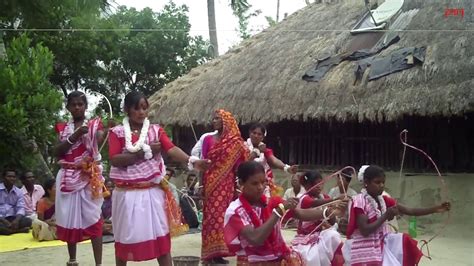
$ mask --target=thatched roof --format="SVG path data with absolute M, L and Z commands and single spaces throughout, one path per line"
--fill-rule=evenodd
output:
M 369 42 L 370 36 L 351 35 L 349 31 L 365 11 L 364 1 L 349 0 L 328 4 L 314 4 L 295 13 L 279 24 L 256 35 L 222 56 L 194 69 L 188 74 L 169 84 L 150 98 L 152 120 L 166 124 L 189 125 L 188 115 L 192 123 L 203 124 L 208 122 L 216 108 L 225 108 L 233 112 L 242 124 L 258 121 L 268 123 L 286 120 L 334 119 L 341 121 L 349 120 L 393 121 L 405 115 L 436 116 L 455 116 L 474 111 L 474 24 L 467 9 L 464 17 L 444 17 L 446 4 L 436 1 L 417 1 L 407 0 L 402 9 L 404 11 L 419 9 L 418 13 L 412 17 L 404 31 L 399 33 L 401 40 L 379 54 L 386 55 L 399 48 L 413 46 L 427 46 L 425 64 L 369 82 L 365 76 L 359 84 L 353 85 L 355 62 L 344 61 L 334 68 L 319 82 L 309 82 L 302 80 L 302 75 L 324 54 L 334 54 L 354 49 L 358 41 Z M 456 1 L 456 7 L 468 7 L 471 0 Z

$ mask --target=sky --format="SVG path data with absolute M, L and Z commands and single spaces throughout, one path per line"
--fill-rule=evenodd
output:
M 240 39 L 238 36 L 238 19 L 233 15 L 229 4 L 231 0 L 215 0 L 216 23 L 219 48 L 219 53 L 223 54 L 231 47 L 239 43 Z M 209 40 L 208 28 L 207 5 L 207 0 L 174 0 L 173 2 L 178 5 L 186 4 L 189 9 L 188 15 L 190 19 L 191 29 L 191 35 L 200 35 Z M 262 12 L 258 17 L 254 17 L 250 20 L 249 27 L 253 34 L 269 26 L 264 16 L 270 16 L 276 20 L 277 4 L 277 0 L 247 0 L 252 6 L 252 10 L 261 10 Z M 169 0 L 114 0 L 119 5 L 123 5 L 141 10 L 147 6 L 158 13 Z M 306 6 L 305 0 L 280 0 L 280 22 L 286 13 L 290 14 Z

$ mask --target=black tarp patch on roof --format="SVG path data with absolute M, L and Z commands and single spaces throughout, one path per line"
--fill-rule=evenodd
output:
M 390 55 L 379 58 L 374 59 L 371 63 L 370 71 L 368 77 L 369 81 L 374 80 L 387 75 L 407 69 L 411 68 L 417 64 L 421 65 L 425 61 L 426 47 L 406 47 L 408 48 L 403 48 L 393 51 Z
M 307 81 L 316 82 L 320 81 L 328 71 L 341 62 L 347 60 L 351 61 L 355 61 L 370 57 L 375 55 L 379 53 L 383 50 L 395 43 L 397 43 L 400 39 L 399 35 L 395 35 L 390 38 L 378 43 L 376 46 L 370 49 L 363 49 L 355 51 L 351 53 L 344 53 L 331 56 L 327 56 L 323 58 L 318 60 L 315 66 L 306 72 L 302 77 L 302 79 Z

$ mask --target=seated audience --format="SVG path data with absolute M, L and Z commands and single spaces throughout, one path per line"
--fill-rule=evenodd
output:
M 36 183 L 36 178 L 33 172 L 28 170 L 23 173 L 20 178 L 21 182 L 23 185 L 21 188 L 24 197 L 25 207 L 25 216 L 26 216 L 33 220 L 37 217 L 36 211 L 37 209 L 37 204 L 40 199 L 44 196 L 45 192 L 42 186 Z
M 16 181 L 16 171 L 12 168 L 5 168 L 2 175 L 3 183 L 0 184 L 0 235 L 8 235 L 22 232 L 27 233 L 33 221 L 25 216 L 25 205 L 22 191 L 14 185 Z
M 45 190 L 45 194 L 43 198 L 39 200 L 37 207 L 37 219 L 34 219 L 32 225 L 32 233 L 34 238 L 40 241 L 54 240 L 57 239 L 56 234 L 55 208 L 56 188 L 54 179 L 50 179 L 45 182 L 44 186 Z

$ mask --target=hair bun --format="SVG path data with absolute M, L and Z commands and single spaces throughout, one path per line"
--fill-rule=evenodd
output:
M 364 180 L 364 174 L 365 170 L 370 166 L 368 165 L 364 165 L 360 167 L 358 174 L 358 178 L 359 182 L 363 182 Z

